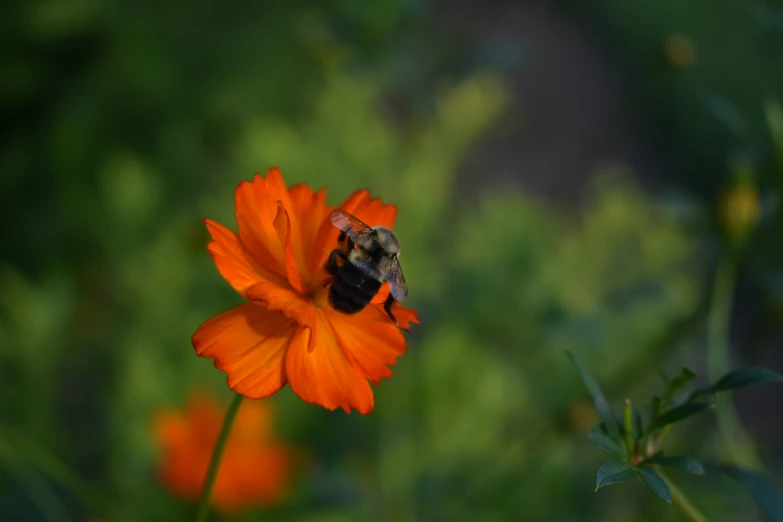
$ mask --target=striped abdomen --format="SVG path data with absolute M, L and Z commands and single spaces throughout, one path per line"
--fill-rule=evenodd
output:
M 330 303 L 335 310 L 348 314 L 354 314 L 364 309 L 378 292 L 382 283 L 362 269 L 347 260 L 339 267 L 333 277 L 328 296 Z

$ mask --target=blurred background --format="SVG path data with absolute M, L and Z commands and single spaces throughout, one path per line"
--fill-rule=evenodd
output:
M 274 396 L 276 436 L 309 454 L 283 504 L 241 512 L 230 520 L 363 521 L 677 521 L 685 518 L 636 483 L 594 491 L 595 470 L 606 458 L 584 438 L 598 419 L 564 348 L 579 354 L 617 406 L 628 396 L 641 405 L 661 389 L 660 369 L 672 375 L 688 364 L 706 382 L 705 319 L 716 269 L 729 255 L 738 257 L 738 287 L 731 320 L 732 365 L 753 364 L 783 370 L 783 218 L 777 206 L 783 185 L 783 118 L 773 103 L 783 100 L 783 2 L 768 0 L 550 1 L 328 0 L 319 2 L 30 0 L 4 3 L 0 20 L 0 222 L 0 521 L 193 520 L 193 506 L 162 487 L 155 471 L 160 452 L 150 425 L 163 408 L 183 408 L 193 387 L 207 387 L 228 405 L 227 376 L 194 354 L 189 338 L 202 321 L 243 301 L 218 274 L 206 249 L 205 215 L 234 228 L 233 190 L 240 181 L 277 164 L 288 181 L 327 187 L 333 204 L 361 186 L 400 206 L 396 228 L 405 247 L 404 269 L 421 324 L 409 335 L 409 351 L 376 390 L 376 409 L 370 416 L 332 412 L 299 401 L 288 388 Z M 769 472 L 783 477 L 783 386 L 766 386 L 736 393 L 737 410 Z M 763 520 L 749 493 L 724 477 L 709 473 L 703 477 L 672 475 L 711 521 Z M 704 414 L 674 431 L 666 447 L 710 463 L 726 459 L 717 440 L 713 414 Z M 111 498 L 115 508 L 97 513 L 70 472 Z M 2 433 L 26 440 L 26 452 L 3 439 Z

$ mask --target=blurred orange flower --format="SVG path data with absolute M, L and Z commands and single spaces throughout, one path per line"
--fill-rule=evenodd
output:
M 235 194 L 238 234 L 207 218 L 205 222 L 212 238 L 208 248 L 221 275 L 249 302 L 215 316 L 201 325 L 191 339 L 197 355 L 214 359 L 216 367 L 226 372 L 229 388 L 249 398 L 261 398 L 274 394 L 287 383 L 302 400 L 333 410 L 339 407 L 350 413 L 352 408 L 365 415 L 373 410 L 375 400 L 368 380 L 377 385 L 382 378 L 391 376 L 390 366 L 406 351 L 406 339 L 384 311 L 382 305 L 390 290 L 385 284 L 371 304 L 355 315 L 342 314 L 331 308 L 323 282 L 329 277 L 324 268 L 328 255 L 337 245 L 339 231 L 328 218 L 334 208 L 325 204 L 326 189 L 317 192 L 303 184 L 287 188 L 279 170 L 272 167 L 264 178 L 257 174 L 253 181 L 240 183 Z M 368 191 L 359 189 L 338 206 L 370 225 L 392 227 L 396 214 L 396 207 L 371 198 Z M 417 313 L 398 305 L 395 315 L 402 328 L 409 328 L 411 322 L 418 323 Z
M 273 417 L 272 405 L 266 401 L 244 401 L 238 412 L 225 449 L 212 494 L 212 501 L 215 508 L 225 514 L 231 514 L 249 506 L 274 504 L 283 498 L 290 483 L 294 458 L 293 450 L 274 440 L 271 428 Z M 153 420 L 154 435 L 161 447 L 161 454 L 158 464 L 158 474 L 163 484 L 174 494 L 191 501 L 197 500 L 202 492 L 210 459 L 221 429 L 225 411 L 212 395 L 200 391 L 192 394 L 185 410 L 168 409 L 158 413 Z

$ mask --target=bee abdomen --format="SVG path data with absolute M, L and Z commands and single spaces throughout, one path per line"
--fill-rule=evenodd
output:
M 366 307 L 378 292 L 381 286 L 381 282 L 371 276 L 364 271 L 350 263 L 346 263 L 336 271 L 329 290 L 329 302 L 335 310 L 348 314 L 357 313 Z

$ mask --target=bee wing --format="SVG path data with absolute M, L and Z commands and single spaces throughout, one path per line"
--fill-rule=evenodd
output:
M 351 214 L 341 209 L 332 211 L 331 218 L 332 223 L 349 237 L 354 243 L 368 247 L 372 244 L 374 236 L 374 230 L 363 222 Z
M 408 288 L 398 259 L 395 256 L 390 267 L 390 269 L 386 278 L 390 285 L 390 291 L 395 300 L 402 303 L 406 298 L 408 294 Z

